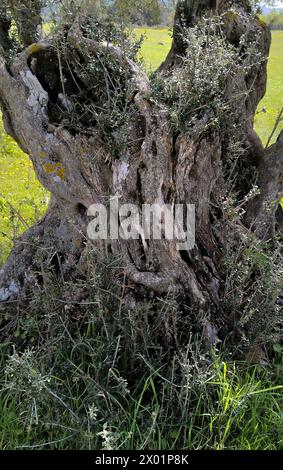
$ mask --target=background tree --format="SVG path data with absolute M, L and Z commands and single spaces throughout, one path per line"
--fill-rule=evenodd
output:
M 271 29 L 283 29 L 283 12 L 282 10 L 280 11 L 275 11 L 271 12 L 264 16 L 264 21 L 266 21 L 266 22 Z
M 277 319 L 279 291 L 275 290 L 272 295 L 262 287 L 262 271 L 249 262 L 249 271 L 237 279 L 228 293 L 231 267 L 227 266 L 227 257 L 239 264 L 248 248 L 251 257 L 257 244 L 257 256 L 264 257 L 271 253 L 282 213 L 280 202 L 282 191 L 282 132 L 275 144 L 266 151 L 253 128 L 254 114 L 266 88 L 266 65 L 271 39 L 269 30 L 254 14 L 248 1 L 185 0 L 177 3 L 172 48 L 165 62 L 151 81 L 134 61 L 136 48 L 126 37 L 124 32 L 83 14 L 70 17 L 67 24 L 45 41 L 33 43 L 40 23 L 38 13 L 31 15 L 33 27 L 23 28 L 22 13 L 15 12 L 15 2 L 9 2 L 9 11 L 16 22 L 21 40 L 26 47 L 9 62 L 1 54 L 0 73 L 0 99 L 6 130 L 32 159 L 36 173 L 41 182 L 53 195 L 45 218 L 18 241 L 0 275 L 0 300 L 13 308 L 23 308 L 44 284 L 44 272 L 53 272 L 60 279 L 69 280 L 88 279 L 88 252 L 95 247 L 98 257 L 108 252 L 121 259 L 127 286 L 124 290 L 124 301 L 128 303 L 129 297 L 170 296 L 177 300 L 182 308 L 190 309 L 213 343 L 220 328 L 226 333 L 240 323 L 244 311 L 248 320 L 253 312 L 248 308 L 250 299 L 256 297 L 261 310 L 260 325 L 265 328 L 271 318 Z M 87 208 L 95 202 L 106 203 L 115 196 L 119 196 L 120 202 L 137 204 L 175 203 L 196 204 L 196 246 L 191 250 L 179 251 L 175 241 L 161 240 L 110 240 L 106 243 L 93 243 L 87 237 Z M 2 27 L 1 42 L 4 51 L 9 39 L 6 27 Z M 251 328 L 254 341 L 258 340 L 262 330 Z M 83 300 L 84 292 L 79 290 L 75 302 Z M 241 289 L 241 295 L 235 298 L 235 291 Z
M 147 25 L 151 26 L 160 24 L 161 20 L 161 8 L 159 0 L 143 0 L 140 2 L 136 0 L 115 0 L 110 3 L 109 9 L 117 18 L 121 18 L 134 24 L 138 24 Z
M 44 6 L 45 2 L 44 0 L 26 0 L 19 2 L 16 0 L 4 0 L 2 9 L 4 10 L 6 4 L 6 10 L 11 16 L 14 20 L 17 26 L 18 35 L 20 40 L 22 41 L 23 45 L 30 44 L 35 41 L 39 39 L 40 35 L 40 29 L 42 21 L 41 16 L 41 8 Z

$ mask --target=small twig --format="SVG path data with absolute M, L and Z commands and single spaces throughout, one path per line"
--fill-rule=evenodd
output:
M 16 214 L 23 225 L 27 228 L 29 228 L 29 226 L 27 222 L 25 220 L 21 215 L 17 209 L 6 199 L 7 198 L 3 196 L 4 199 L 12 211 Z
M 61 403 L 65 409 L 67 409 L 72 416 L 78 421 L 79 419 L 78 417 L 73 411 L 64 401 L 64 400 L 48 387 L 45 384 L 44 387 L 50 395 Z
M 121 335 L 119 335 L 117 341 L 116 349 L 115 352 L 114 357 L 112 363 L 111 370 L 114 369 L 115 365 L 119 350 L 121 338 Z
M 276 131 L 280 123 L 280 122 L 283 118 L 283 106 L 278 114 L 277 118 L 274 125 L 272 132 L 270 135 L 265 148 L 267 149 L 269 146 Z
M 77 432 L 70 435 L 60 439 L 43 443 L 31 445 L 23 445 L 18 447 L 18 449 L 34 449 L 39 448 L 45 446 L 49 446 L 60 443 L 67 440 L 72 438 L 73 437 L 77 434 Z
M 57 46 L 57 54 L 59 67 L 60 79 L 62 87 L 63 95 L 65 100 L 66 100 L 66 96 L 64 80 L 63 70 L 61 58 L 59 47 L 58 43 Z

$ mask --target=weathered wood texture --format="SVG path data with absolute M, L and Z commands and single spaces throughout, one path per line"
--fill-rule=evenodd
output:
M 49 111 L 51 98 L 40 77 L 32 68 L 32 60 L 37 58 L 39 67 L 52 44 L 52 38 L 49 43 L 32 44 L 15 58 L 9 69 L 2 54 L 0 61 L 0 99 L 6 130 L 30 157 L 39 180 L 52 194 L 51 202 L 44 219 L 19 239 L 0 275 L 0 301 L 22 299 L 39 286 L 42 279 L 39 274 L 42 258 L 54 264 L 54 256 L 59 254 L 61 273 L 66 279 L 84 275 L 85 253 L 91 243 L 86 236 L 87 219 L 86 210 L 92 204 L 119 194 L 121 202 L 138 204 L 169 203 L 196 204 L 196 247 L 191 251 L 179 252 L 174 241 L 135 240 L 129 241 L 122 240 L 110 241 L 103 247 L 122 257 L 127 278 L 135 284 L 144 286 L 159 295 L 170 292 L 185 297 L 187 303 L 204 311 L 217 313 L 222 279 L 218 267 L 222 254 L 224 220 L 220 213 L 217 225 L 211 222 L 211 201 L 219 201 L 227 196 L 223 166 L 223 138 L 221 130 L 203 134 L 196 130 L 189 135 L 182 133 L 174 134 L 162 107 L 150 98 L 150 82 L 144 73 L 130 61 L 122 62 L 132 77 L 135 111 L 128 130 L 130 140 L 135 142 L 119 159 L 111 161 L 93 138 L 69 132 L 63 125 L 51 121 Z M 274 146 L 265 151 L 253 128 L 254 117 L 258 103 L 265 93 L 266 83 L 266 60 L 252 68 L 248 76 L 238 77 L 238 85 L 243 97 L 240 103 L 241 124 L 249 151 L 244 155 L 246 168 L 252 165 L 258 168 L 261 193 L 248 206 L 246 217 L 246 229 L 252 228 L 261 237 L 265 238 L 274 235 L 276 214 L 282 183 L 282 135 Z M 249 31 L 250 36 L 259 36 L 258 47 L 264 57 L 268 56 L 271 38 L 269 30 L 251 12 L 246 1 L 232 1 L 186 0 L 178 5 L 175 21 L 173 47 L 158 73 L 162 75 L 180 65 L 180 57 L 186 53 L 179 33 L 181 27 L 189 28 L 205 15 L 224 14 L 223 34 L 236 48 L 242 34 Z M 66 39 L 73 51 L 79 51 L 83 41 L 90 53 L 105 46 L 83 38 L 78 18 Z M 248 193 L 251 187 L 244 187 L 240 177 L 235 190 Z M 5 47 L 5 25 L 1 28 L 2 46 Z M 112 53 L 119 59 L 119 49 L 113 47 Z M 228 15 L 232 4 L 236 14 Z M 60 70 L 51 71 L 59 76 Z

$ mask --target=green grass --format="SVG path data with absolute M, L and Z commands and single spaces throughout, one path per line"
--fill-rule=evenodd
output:
M 136 31 L 137 36 L 144 36 L 144 40 L 141 51 L 144 60 L 147 68 L 151 70 L 157 69 L 160 64 L 164 61 L 170 49 L 172 41 L 172 33 L 167 29 L 155 29 L 138 28 Z
M 71 425 L 71 414 L 61 409 L 59 401 L 48 405 L 57 409 L 57 420 L 54 419 L 54 410 L 50 409 L 42 413 L 39 405 L 40 421 L 36 424 L 32 419 L 29 407 L 20 401 L 20 394 L 14 393 L 0 397 L 0 450 L 31 449 L 51 449 L 55 450 L 86 449 L 97 450 L 104 448 L 111 450 L 119 449 L 130 450 L 170 450 L 178 449 L 181 441 L 183 450 L 283 450 L 283 426 L 281 406 L 282 406 L 282 387 L 270 386 L 265 382 L 264 373 L 262 379 L 256 379 L 254 369 L 247 373 L 244 379 L 235 370 L 235 365 L 225 363 L 215 364 L 215 378 L 211 377 L 204 385 L 199 387 L 197 391 L 189 392 L 186 398 L 191 403 L 189 408 L 185 402 L 181 410 L 180 423 L 172 422 L 172 415 L 169 402 L 164 409 L 161 395 L 157 392 L 158 380 L 157 374 L 153 373 L 148 376 L 139 395 L 129 397 L 127 406 L 120 404 L 115 396 L 109 397 L 113 401 L 112 409 L 118 418 L 114 424 L 108 416 L 108 422 L 102 421 L 88 424 L 83 419 Z M 73 395 L 77 392 L 74 387 L 66 390 L 71 397 L 76 399 L 79 407 L 80 397 Z M 105 429 L 111 439 L 107 446 L 106 440 L 100 437 Z M 229 378 L 223 375 L 226 368 Z M 78 414 L 78 410 L 74 407 L 72 411 Z M 146 399 L 145 396 L 151 396 L 151 400 Z
M 35 347 L 19 353 L 13 351 L 13 340 L 0 348 L 0 449 L 62 449 L 186 450 L 283 450 L 283 386 L 282 381 L 283 349 L 277 344 L 271 362 L 263 367 L 233 362 L 219 352 L 205 351 L 200 338 L 194 337 L 189 344 L 176 351 L 174 357 L 159 343 L 155 328 L 162 329 L 160 318 L 164 313 L 162 301 L 149 329 L 143 322 L 143 314 L 152 307 L 144 305 L 139 311 L 129 313 L 108 293 L 100 283 L 103 275 L 100 271 L 91 277 L 91 293 L 96 300 L 91 307 L 85 307 L 83 316 L 75 327 L 72 318 L 63 314 L 58 291 L 47 290 L 49 305 L 46 297 L 35 299 L 35 309 L 42 303 L 42 311 L 25 314 L 17 320 L 11 317 L 11 322 L 19 334 L 17 350 L 27 345 L 27 338 L 33 341 Z M 106 269 L 107 286 L 112 282 Z M 20 347 L 19 338 L 24 342 Z
M 271 133 L 278 114 L 283 106 L 283 31 L 272 31 L 272 43 L 268 68 L 268 78 L 267 91 L 265 96 L 258 108 L 258 113 L 255 122 L 255 127 L 263 142 L 266 143 Z M 273 140 L 274 141 L 279 132 L 283 127 L 283 123 L 282 121 Z M 266 112 L 261 112 L 263 108 Z
M 27 155 L 22 152 L 14 141 L 9 137 L 5 135 L 0 126 L 0 221 L 0 266 L 8 254 L 13 244 L 15 238 L 43 215 L 45 211 L 47 202 L 47 193 L 36 178 L 32 165 Z

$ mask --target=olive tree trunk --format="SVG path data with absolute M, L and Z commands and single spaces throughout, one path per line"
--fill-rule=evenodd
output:
M 142 286 L 155 295 L 173 294 L 183 298 L 190 305 L 217 318 L 224 273 L 219 269 L 224 252 L 226 220 L 220 204 L 230 195 L 224 158 L 224 139 L 221 129 L 201 132 L 200 121 L 206 119 L 205 113 L 190 133 L 173 130 L 163 106 L 151 97 L 150 82 L 147 76 L 137 65 L 121 57 L 119 49 L 113 46 L 112 53 L 131 74 L 134 110 L 128 131 L 132 144 L 115 160 L 108 158 L 105 150 L 88 134 L 70 132 L 62 122 L 53 123 L 50 116 L 51 88 L 46 86 L 48 72 L 58 78 L 61 72 L 60 64 L 51 63 L 49 53 L 51 41 L 26 44 L 26 48 L 15 57 L 11 65 L 7 66 L 3 49 L 0 58 L 0 99 L 6 132 L 14 138 L 31 159 L 38 179 L 52 195 L 45 217 L 18 240 L 0 274 L 0 300 L 18 308 L 18 301 L 23 302 L 42 282 L 42 265 L 58 271 L 58 276 L 75 281 L 86 274 L 86 253 L 92 247 L 112 253 L 122 258 L 125 277 L 132 288 Z M 245 219 L 236 226 L 234 230 L 244 233 L 253 231 L 255 236 L 266 240 L 273 236 L 277 227 L 276 217 L 282 218 L 279 202 L 282 188 L 283 134 L 273 146 L 265 150 L 253 128 L 256 109 L 266 90 L 266 59 L 254 65 L 246 76 L 245 70 L 237 79 L 238 92 L 242 97 L 238 105 L 241 131 L 246 150 L 237 164 L 241 166 L 238 178 L 234 183 L 234 189 L 241 201 L 251 192 L 253 182 L 243 176 L 257 169 L 260 193 L 247 202 Z M 180 251 L 174 240 L 109 240 L 105 243 L 95 243 L 87 237 L 87 209 L 94 203 L 103 203 L 118 195 L 121 203 L 132 203 L 140 207 L 144 204 L 196 204 L 196 243 L 194 248 Z M 175 20 L 173 43 L 167 58 L 158 71 L 161 79 L 179 67 L 186 50 L 180 31 L 194 26 L 205 16 L 222 15 L 223 21 L 222 33 L 235 48 L 240 48 L 240 37 L 247 32 L 252 37 L 258 37 L 257 46 L 263 57 L 268 58 L 271 36 L 269 30 L 251 11 L 247 1 L 186 0 L 178 3 Z M 90 54 L 106 46 L 84 38 L 78 17 L 68 32 L 66 40 L 74 52 L 79 54 L 82 47 L 87 47 Z M 0 38 L 5 48 L 5 28 L 2 24 Z M 216 219 L 211 214 L 216 202 L 219 208 Z

